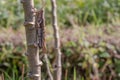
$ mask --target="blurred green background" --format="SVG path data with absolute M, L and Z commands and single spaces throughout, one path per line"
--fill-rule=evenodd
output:
M 93 79 L 96 74 L 96 69 L 101 80 L 120 80 L 120 34 L 119 36 L 120 30 L 120 0 L 57 0 L 58 25 L 60 29 L 61 43 L 62 59 L 63 75 L 62 80 L 95 80 Z M 28 80 L 27 75 L 28 67 L 28 63 L 25 55 L 24 54 L 26 51 L 25 31 L 23 26 L 24 20 L 24 15 L 22 5 L 19 0 L 0 0 L 0 76 L 4 76 L 5 80 L 21 80 L 24 76 L 24 80 Z M 52 18 L 51 15 L 51 4 L 50 0 L 46 0 L 45 10 L 46 26 L 46 32 L 47 36 L 46 37 L 49 56 L 50 67 L 51 66 L 54 60 L 55 55 L 54 50 L 54 44 L 53 31 L 51 23 Z M 44 64 L 42 68 L 42 80 L 46 80 L 48 79 L 48 75 L 46 69 L 46 65 Z M 36 9 L 40 9 L 42 7 L 41 2 L 40 0 L 34 0 Z M 51 67 L 51 71 L 53 74 L 53 70 Z M 44 59 L 43 58 L 43 63 L 45 63 Z

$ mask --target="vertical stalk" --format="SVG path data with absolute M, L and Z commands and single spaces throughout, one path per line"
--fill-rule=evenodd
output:
M 57 9 L 56 0 L 51 0 L 52 10 L 52 23 L 54 31 L 54 35 L 55 45 L 56 57 L 55 70 L 55 80 L 61 80 L 62 74 L 61 61 L 61 54 L 60 47 L 60 43 L 59 30 L 57 22 Z
M 49 62 L 47 54 L 44 54 L 44 56 L 46 64 L 47 71 L 49 76 L 50 80 L 53 80 L 53 77 L 49 67 Z
M 29 76 L 30 80 L 41 80 L 41 63 L 43 62 L 39 61 L 39 49 L 36 43 L 36 34 L 35 23 L 34 8 L 34 1 L 32 0 L 21 0 L 21 2 L 23 5 L 25 16 L 25 20 L 24 24 L 26 32 L 27 47 L 27 53 L 26 54 L 28 59 L 30 72 L 29 71 Z

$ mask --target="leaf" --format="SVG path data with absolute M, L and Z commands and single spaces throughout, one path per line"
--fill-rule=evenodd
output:
M 110 57 L 109 53 L 105 52 L 102 53 L 101 52 L 99 56 L 105 58 L 109 58 Z
M 75 66 L 74 69 L 73 80 L 74 80 L 78 79 L 76 77 L 77 72 Z
M 65 53 L 66 56 L 68 57 L 72 55 L 72 50 L 71 49 L 67 49 Z

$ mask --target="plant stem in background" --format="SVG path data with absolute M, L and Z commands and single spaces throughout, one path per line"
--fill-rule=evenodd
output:
M 6 80 L 4 78 L 4 74 L 2 74 L 4 73 L 0 74 L 0 80 Z
M 44 56 L 46 64 L 47 71 L 49 76 L 50 80 L 53 80 L 53 77 L 49 67 L 49 62 L 47 54 L 44 54 Z
M 61 61 L 61 56 L 60 43 L 59 30 L 57 22 L 57 12 L 56 8 L 57 10 L 56 0 L 51 0 L 52 10 L 52 23 L 54 31 L 54 34 L 55 46 L 56 57 L 55 64 L 55 80 L 61 80 L 62 74 Z
M 24 76 L 25 70 L 25 68 L 24 70 L 25 66 L 26 65 L 22 64 L 22 80 L 24 80 Z
M 34 8 L 34 1 L 32 0 L 21 0 L 21 2 L 23 5 L 25 16 L 25 22 L 24 22 L 26 33 L 27 47 L 27 53 L 26 54 L 28 59 L 30 72 L 29 75 L 30 80 L 41 80 L 41 67 L 42 63 L 43 62 L 39 61 L 39 48 L 36 43 L 36 34 L 35 23 Z

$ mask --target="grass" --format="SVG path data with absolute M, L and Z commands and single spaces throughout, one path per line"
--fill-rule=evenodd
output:
M 93 56 L 97 56 L 97 60 L 96 58 L 95 61 L 97 64 L 98 68 L 100 68 L 99 70 L 106 64 L 104 63 L 110 62 L 108 65 L 108 66 L 115 65 L 113 71 L 115 71 L 116 76 L 118 76 L 119 72 L 118 70 L 119 66 L 119 61 L 118 59 L 115 63 L 111 60 L 115 59 L 111 57 L 107 51 L 106 49 L 106 45 L 110 43 L 111 46 L 111 42 L 112 43 L 116 44 L 112 47 L 116 47 L 117 46 L 119 50 L 119 45 L 120 44 L 116 43 L 120 41 L 119 37 L 120 37 L 119 33 L 120 31 L 120 25 L 119 25 L 116 20 L 116 25 L 114 24 L 106 24 L 98 25 L 92 24 L 84 26 L 79 26 L 77 25 L 73 27 L 67 28 L 60 28 L 61 44 L 61 49 L 63 53 L 62 59 L 63 65 L 63 79 L 66 80 L 90 80 L 90 75 L 92 72 L 92 66 L 90 63 L 90 59 L 92 58 L 94 58 L 87 55 L 91 53 Z M 23 53 L 25 53 L 26 49 L 25 42 L 25 31 L 23 27 L 22 27 L 16 31 L 11 28 L 4 28 L 0 30 L 0 39 L 3 39 L 3 42 L 0 42 L 2 45 L 0 53 L 0 61 L 1 65 L 7 66 L 7 71 L 5 68 L 5 70 L 0 66 L 1 69 L 5 71 L 1 71 L 3 72 L 5 79 L 6 80 L 21 80 L 22 78 L 22 72 L 21 67 L 24 62 L 25 66 L 25 69 L 26 69 L 28 63 L 25 61 L 28 61 L 24 58 Z M 47 42 L 48 52 L 50 53 L 49 57 L 51 64 L 54 59 L 54 52 L 53 45 L 54 47 L 53 38 L 53 31 L 52 27 L 48 26 L 46 26 Z M 25 80 L 28 80 L 26 73 L 27 71 L 25 70 L 24 77 Z M 43 77 L 47 78 L 46 74 L 47 73 L 43 72 Z M 113 79 L 119 80 L 120 79 L 119 77 L 114 77 Z M 107 62 L 101 59 L 104 58 L 107 60 Z M 110 76 L 112 74 L 106 74 L 106 76 Z M 104 73 L 99 72 L 101 73 L 104 78 Z M 104 71 L 108 71 L 107 67 Z M 6 63 L 9 65 L 4 65 L 4 63 Z M 10 35 L 9 32 L 10 33 L 12 34 Z M 9 36 L 8 36 L 9 33 L 10 36 Z M 65 71 L 66 69 L 66 73 Z

